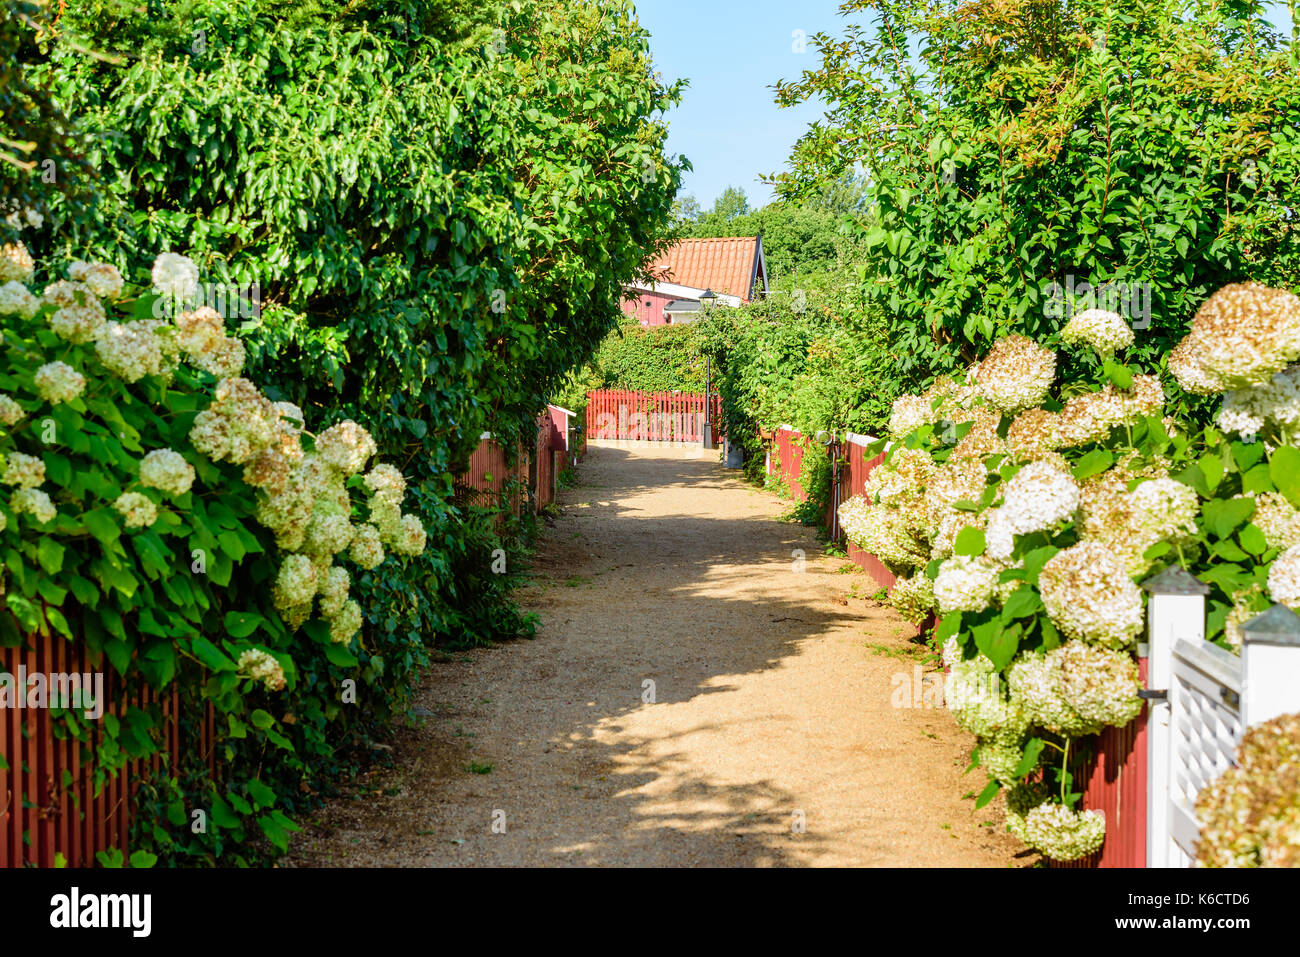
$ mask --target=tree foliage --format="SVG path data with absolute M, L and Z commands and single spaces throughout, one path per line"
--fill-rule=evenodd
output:
M 571 369 L 583 362 L 617 321 L 623 281 L 651 260 L 663 242 L 681 167 L 663 157 L 663 112 L 679 94 L 654 75 L 646 38 L 629 4 L 541 0 L 469 5 L 459 0 L 290 3 L 183 0 L 136 5 L 69 1 L 55 28 L 22 46 L 22 77 L 76 122 L 77 146 L 51 144 L 60 172 L 92 194 L 90 202 L 43 192 L 49 211 L 42 228 L 23 234 L 50 281 L 72 258 L 143 264 L 161 250 L 183 251 L 198 262 L 203 278 L 258 291 L 259 310 L 238 329 L 253 374 L 273 399 L 292 401 L 323 426 L 351 417 L 372 431 L 382 456 L 406 473 L 409 505 L 430 531 L 427 550 L 400 569 L 382 566 L 352 583 L 364 612 L 365 700 L 347 733 L 376 734 L 402 702 L 410 676 L 434 641 L 487 642 L 531 627 L 508 602 L 509 578 L 491 573 L 492 549 L 503 544 L 492 522 L 457 498 L 453 483 L 485 430 L 506 444 L 532 434 L 532 419 Z M 268 768 L 266 777 L 284 795 L 319 786 L 344 735 L 322 707 L 305 761 Z M 91 173 L 76 173 L 79 154 Z M 323 674 L 302 677 L 313 688 Z
M 1247 278 L 1282 287 L 1300 284 L 1300 253 L 1293 228 L 1300 171 L 1300 78 L 1292 56 L 1253 1 L 1033 0 L 978 5 L 928 0 L 853 0 L 840 7 L 853 21 L 841 37 L 816 36 L 821 66 L 777 87 L 779 102 L 829 101 L 825 121 L 814 124 L 794 149 L 790 169 L 776 178 L 781 195 L 797 197 L 859 165 L 870 175 L 866 291 L 885 308 L 908 375 L 916 381 L 971 360 L 994 340 L 1012 331 L 1047 336 L 1064 321 L 1052 299 L 1070 300 L 1068 290 L 1114 284 L 1121 307 L 1143 331 L 1138 359 L 1154 364 L 1213 288 Z

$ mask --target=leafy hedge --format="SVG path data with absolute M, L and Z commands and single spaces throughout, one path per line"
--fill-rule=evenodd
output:
M 502 544 L 490 521 L 456 500 L 453 483 L 485 429 L 503 439 L 530 434 L 535 413 L 617 322 L 622 278 L 636 273 L 661 243 L 681 169 L 662 158 L 665 128 L 657 117 L 678 95 L 654 77 L 645 36 L 627 5 L 583 2 L 309 4 L 201 0 L 152 4 L 144 11 L 98 2 L 72 2 L 35 44 L 29 32 L 20 48 L 24 77 L 76 122 L 79 150 L 94 174 L 81 176 L 68 154 L 55 157 L 61 179 L 94 195 L 89 203 L 47 188 L 39 194 L 44 223 L 23 234 L 50 282 L 70 260 L 148 263 L 160 249 L 186 250 L 206 280 L 257 290 L 257 308 L 237 330 L 250 370 L 271 400 L 293 402 L 315 423 L 354 419 L 373 434 L 380 455 L 407 474 L 407 502 L 429 531 L 427 549 L 398 569 L 385 565 L 356 577 L 351 588 L 363 617 L 358 708 L 340 712 L 330 672 L 306 670 L 299 687 L 314 703 L 293 709 L 295 760 L 267 762 L 260 776 L 291 812 L 327 781 L 345 755 L 340 746 L 382 732 L 434 641 L 489 641 L 530 627 L 508 601 L 509 578 L 492 574 L 491 551 Z M 211 858 L 230 849 L 164 828 L 176 844 L 163 848 L 164 834 L 137 836 L 173 853 Z M 231 725 L 222 740 L 233 771 L 262 764 L 264 756 Z
M 953 672 L 947 700 L 960 724 L 979 738 L 976 760 L 990 776 L 979 804 L 1008 787 L 1008 825 L 1015 834 L 1055 859 L 1072 860 L 1099 848 L 1106 830 L 1095 811 L 1076 813 L 1079 742 L 1109 725 L 1124 726 L 1141 712 L 1135 645 L 1146 623 L 1140 583 L 1168 566 L 1182 567 L 1210 587 L 1206 637 L 1230 649 L 1240 648 L 1242 624 L 1274 602 L 1300 609 L 1300 449 L 1293 445 L 1300 352 L 1300 297 L 1254 284 L 1231 284 L 1200 307 L 1188 336 L 1165 360 L 1173 378 L 1184 390 L 1225 398 L 1215 428 L 1171 417 L 1160 375 L 1133 369 L 1115 357 L 1134 352 L 1134 334 L 1118 314 L 1096 310 L 1076 316 L 1050 344 L 1094 352 L 1106 371 L 1100 381 L 1058 380 L 1058 352 L 1023 337 L 1005 337 L 960 378 L 940 380 L 927 392 L 898 399 L 889 426 L 894 443 L 883 466 L 873 470 L 865 496 L 846 502 L 840 512 L 847 535 L 901 575 L 889 596 L 897 610 L 917 620 L 934 610 L 941 618 L 936 637 Z
M 1265 21 L 1261 4 L 1155 0 L 1035 0 L 938 10 L 922 0 L 855 0 L 840 5 L 848 17 L 870 11 L 870 24 L 853 23 L 842 37 L 815 37 L 823 66 L 777 88 L 780 103 L 828 100 L 831 107 L 798 143 L 779 187 L 786 196 L 804 195 L 859 163 L 871 174 L 864 240 L 871 251 L 864 290 L 884 307 L 909 385 L 961 368 L 1011 331 L 1039 339 L 1056 331 L 1071 306 L 1116 309 L 1137 322 L 1135 356 L 1152 365 L 1177 341 L 1197 305 L 1215 288 L 1246 278 L 1285 288 L 1300 284 L 1300 255 L 1291 218 L 1300 198 L 1300 77 L 1296 55 Z M 916 49 L 916 57 L 897 57 L 903 45 Z

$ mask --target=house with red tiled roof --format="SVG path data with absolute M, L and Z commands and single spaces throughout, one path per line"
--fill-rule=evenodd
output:
M 643 326 L 687 323 L 697 318 L 707 293 L 712 293 L 716 303 L 735 307 L 767 292 L 767 276 L 761 236 L 683 239 L 664 252 L 648 269 L 650 279 L 630 284 L 623 305 L 623 314 L 638 319 Z

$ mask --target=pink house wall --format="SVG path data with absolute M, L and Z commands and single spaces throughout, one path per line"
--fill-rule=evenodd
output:
M 672 301 L 675 297 L 666 294 L 643 291 L 639 291 L 639 299 L 629 301 L 625 299 L 622 303 L 622 310 L 625 315 L 638 320 L 645 326 L 659 326 L 665 324 L 662 310 L 666 304 Z

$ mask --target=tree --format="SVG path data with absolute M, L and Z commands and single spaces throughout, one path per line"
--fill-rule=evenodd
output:
M 895 346 L 915 379 L 968 362 L 1013 329 L 1039 339 L 1051 337 L 1077 302 L 1069 290 L 1106 291 L 1140 331 L 1137 359 L 1155 364 L 1209 293 L 1227 283 L 1251 278 L 1275 287 L 1300 285 L 1300 248 L 1294 238 L 1294 214 L 1300 202 L 1300 82 L 1283 41 L 1251 0 L 1011 0 L 996 4 L 938 4 L 925 0 L 851 0 L 840 6 L 846 16 L 869 14 L 836 38 L 818 34 L 821 69 L 777 86 L 778 103 L 827 102 L 827 111 L 795 145 L 789 169 L 775 178 L 780 196 L 813 197 L 860 162 L 870 176 L 865 289 L 888 310 Z
M 685 194 L 674 200 L 673 215 L 676 220 L 681 221 L 693 222 L 701 216 L 701 208 L 698 201 L 693 194 Z
M 750 212 L 750 207 L 744 190 L 736 187 L 728 186 L 716 200 L 709 214 L 724 221 L 729 221 Z

